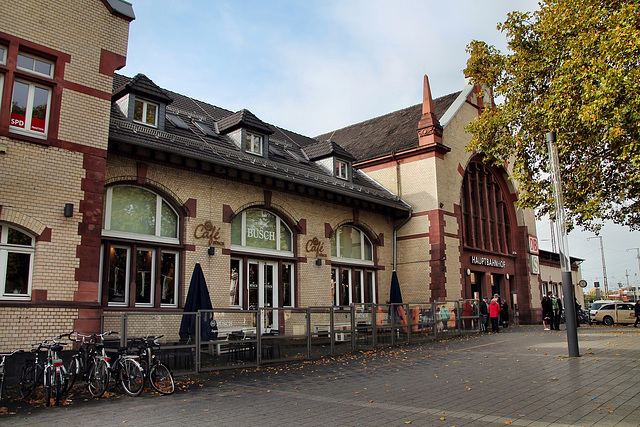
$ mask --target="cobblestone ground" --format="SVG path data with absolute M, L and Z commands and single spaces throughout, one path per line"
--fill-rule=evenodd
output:
M 256 425 L 335 426 L 379 425 L 472 426 L 526 425 L 531 426 L 640 426 L 640 341 L 637 330 L 629 326 L 614 327 L 584 326 L 579 329 L 580 358 L 568 358 L 566 331 L 542 331 L 541 327 L 509 327 L 498 334 L 473 335 L 425 344 L 399 347 L 316 361 L 179 378 L 180 387 L 173 396 L 160 396 L 148 391 L 135 398 L 116 392 L 96 401 L 77 391 L 63 407 L 46 408 L 40 404 L 8 399 L 2 403 L 7 408 L 0 417 L 0 424 L 13 426 L 64 425 L 103 426 L 209 425 L 224 426 Z

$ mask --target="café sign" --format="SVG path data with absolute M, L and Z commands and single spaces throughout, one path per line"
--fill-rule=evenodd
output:
M 208 245 L 211 246 L 217 245 L 218 246 L 224 246 L 224 242 L 220 241 L 220 237 L 221 231 L 220 227 L 215 226 L 209 221 L 205 221 L 205 223 L 197 225 L 194 232 L 194 237 L 197 239 L 208 239 Z
M 324 252 L 324 242 L 322 242 L 316 237 L 314 237 L 314 238 L 307 241 L 306 246 L 306 250 L 307 252 L 311 252 L 315 254 L 315 257 L 327 257 L 327 256 Z
M 494 259 L 483 257 L 475 256 L 471 256 L 471 263 L 477 265 L 489 266 L 490 267 L 505 268 L 505 261 Z

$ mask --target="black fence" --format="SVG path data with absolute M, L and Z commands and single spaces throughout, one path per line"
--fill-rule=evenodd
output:
M 479 332 L 478 300 L 456 300 L 425 303 L 385 304 L 357 304 L 346 307 L 268 308 L 254 310 L 217 309 L 187 313 L 163 313 L 129 312 L 117 314 L 104 314 L 102 320 L 103 331 L 109 330 L 120 331 L 118 336 L 106 341 L 106 347 L 114 348 L 127 345 L 132 339 L 144 336 L 160 336 L 161 349 L 157 354 L 176 374 L 184 374 L 242 367 L 253 367 L 265 364 L 313 359 L 388 346 L 425 342 L 443 337 Z M 189 332 L 185 333 L 185 324 L 192 325 Z

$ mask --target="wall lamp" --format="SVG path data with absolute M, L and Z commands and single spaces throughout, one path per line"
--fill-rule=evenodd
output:
M 322 264 L 322 260 L 318 258 L 315 262 L 316 266 L 321 266 Z
M 212 256 L 215 255 L 215 247 L 209 247 L 208 250 L 208 255 Z
M 64 216 L 68 218 L 73 217 L 73 213 L 74 205 L 71 203 L 66 203 L 64 207 Z

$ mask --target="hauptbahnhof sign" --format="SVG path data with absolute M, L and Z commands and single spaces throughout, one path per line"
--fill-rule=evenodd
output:
M 471 263 L 473 264 L 494 267 L 501 268 L 505 268 L 505 261 L 476 256 L 471 256 Z

